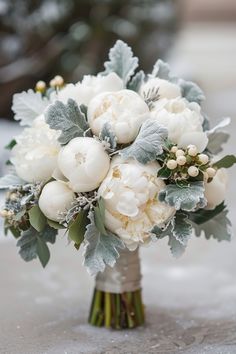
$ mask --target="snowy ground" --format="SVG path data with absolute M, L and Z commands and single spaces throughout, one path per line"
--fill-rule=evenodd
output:
M 87 316 L 93 289 L 93 281 L 81 264 L 82 259 L 81 254 L 74 251 L 72 246 L 67 246 L 66 239 L 60 236 L 52 251 L 51 261 L 46 270 L 42 269 L 38 262 L 24 263 L 16 253 L 15 241 L 11 239 L 7 242 L 0 242 L 0 256 L 1 260 L 0 275 L 1 290 L 0 317 L 0 354 L 77 354 L 88 353 L 115 354 L 172 353 L 195 354 L 236 354 L 236 238 L 230 243 L 219 243 L 193 237 L 185 254 L 179 261 L 172 258 L 164 241 L 142 250 L 142 260 L 144 301 L 146 305 L 146 326 L 136 330 L 117 332 L 90 327 L 87 323 Z M 213 72 L 228 57 L 228 66 L 236 57 L 236 51 L 230 47 L 229 36 L 233 34 L 231 43 L 235 42 L 236 28 L 223 31 L 228 44 L 221 53 L 219 46 L 221 42 L 222 30 L 217 27 L 201 32 L 190 26 L 180 36 L 172 56 L 177 70 L 184 72 L 179 63 L 190 62 L 192 66 L 191 73 L 197 67 L 199 76 L 208 93 L 207 112 L 216 119 L 229 114 L 235 119 L 235 82 L 233 87 L 232 75 L 220 76 L 221 85 L 211 84 L 211 80 L 218 82 Z M 228 194 L 228 203 L 231 210 L 231 219 L 235 227 L 235 168 L 231 170 L 231 183 Z M 196 63 L 202 63 L 204 51 L 194 53 L 194 47 L 191 52 L 189 43 L 201 43 L 209 60 L 208 70 L 200 70 Z M 0 135 L 1 146 L 14 128 L 5 125 L 1 122 Z M 231 130 L 233 134 L 227 150 L 235 153 L 235 141 L 236 121 L 234 119 Z M 206 44 L 210 42 L 215 46 L 211 53 Z

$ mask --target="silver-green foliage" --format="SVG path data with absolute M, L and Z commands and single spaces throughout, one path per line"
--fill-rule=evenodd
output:
M 107 265 L 113 267 L 116 262 L 117 258 L 119 257 L 119 253 L 118 249 L 124 249 L 124 245 L 121 239 L 116 236 L 110 232 L 105 230 L 106 234 L 102 232 L 103 228 L 101 225 L 103 222 L 101 219 L 99 224 L 97 219 L 96 221 L 94 212 L 90 212 L 88 216 L 90 220 L 90 224 L 88 224 L 86 230 L 84 239 L 85 241 L 84 264 L 87 267 L 88 271 L 91 275 L 94 275 L 101 271 L 102 273 Z M 102 216 L 97 213 L 96 218 L 102 218 Z
M 87 122 L 86 117 L 83 111 L 84 106 L 80 107 L 77 104 L 73 99 L 69 99 L 67 103 L 65 104 L 57 100 L 54 104 L 50 105 L 48 109 L 45 114 L 46 120 L 50 127 L 52 129 L 61 131 L 61 134 L 58 140 L 62 144 L 66 144 L 72 139 L 76 137 L 80 137 L 85 135 L 89 128 L 89 126 Z
M 177 184 L 170 184 L 166 186 L 164 190 L 159 193 L 159 200 L 168 204 L 172 206 L 177 210 L 193 211 L 196 208 L 203 208 L 206 204 L 206 200 L 204 196 L 204 184 L 200 180 L 196 182 L 192 182 L 182 186 Z
M 139 163 L 145 164 L 156 159 L 157 155 L 159 155 L 163 152 L 163 148 L 166 137 L 167 139 L 168 132 L 166 128 L 160 125 L 157 121 L 149 119 L 150 120 L 145 121 L 141 127 L 140 131 L 134 142 L 129 146 L 119 151 L 121 156 L 126 159 L 131 158 L 135 158 Z
M 136 69 L 138 66 L 138 58 L 133 56 L 133 53 L 130 47 L 125 43 L 121 40 L 118 40 L 115 44 L 113 48 L 110 49 L 109 56 L 109 61 L 108 61 L 104 63 L 105 69 L 105 70 L 102 74 L 106 75 L 112 72 L 115 72 L 122 80 L 123 78 L 124 85 L 126 85 L 130 78 L 134 73 Z

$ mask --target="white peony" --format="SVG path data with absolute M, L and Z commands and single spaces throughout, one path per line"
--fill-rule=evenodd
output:
M 142 124 L 150 115 L 148 106 L 138 94 L 130 90 L 122 90 L 117 92 L 106 92 L 99 95 L 92 99 L 88 107 L 88 122 L 94 134 L 99 135 L 105 123 L 109 123 L 117 138 L 118 143 L 130 143 L 135 139 Z
M 207 205 L 206 209 L 213 209 L 218 205 L 224 201 L 227 188 L 228 180 L 228 176 L 226 170 L 222 168 L 222 169 L 217 170 L 216 174 L 213 178 L 211 182 L 207 183 L 206 181 L 205 184 L 205 197 L 207 200 Z
M 44 215 L 49 219 L 55 221 L 59 221 L 61 218 L 61 213 L 65 213 L 70 207 L 72 203 L 75 198 L 75 194 L 73 192 L 66 183 L 59 181 L 53 181 L 46 184 L 43 189 L 40 196 L 39 201 L 39 207 Z
M 78 137 L 71 140 L 60 152 L 58 158 L 58 165 L 62 173 L 69 181 L 70 187 L 76 192 L 88 192 L 97 188 L 105 177 L 109 169 L 110 164 L 110 160 L 108 155 L 105 151 L 102 144 L 93 138 L 85 137 Z
M 133 250 L 140 244 L 150 241 L 150 232 L 154 225 L 162 226 L 175 214 L 175 209 L 166 204 L 158 201 L 158 192 L 165 187 L 164 181 L 157 177 L 157 171 L 160 167 L 158 163 L 154 162 L 143 165 L 132 159 L 124 161 L 119 157 L 115 157 L 112 162 L 111 167 L 107 176 L 104 180 L 99 188 L 98 193 L 105 200 L 105 225 L 108 229 L 116 234 L 123 239 L 129 249 Z
M 165 126 L 168 130 L 168 137 L 172 142 L 176 144 L 180 147 L 186 148 L 188 145 L 192 144 L 196 146 L 199 152 L 201 152 L 206 148 L 208 141 L 207 134 L 203 130 L 202 124 L 204 119 L 201 113 L 201 108 L 197 103 L 193 102 L 189 102 L 184 98 L 179 97 L 174 99 L 169 100 L 165 99 L 161 99 L 156 102 L 152 111 L 152 117 L 156 119 L 161 125 Z
M 67 84 L 63 89 L 58 91 L 58 93 L 52 92 L 51 97 L 52 101 L 59 100 L 66 104 L 69 98 L 74 99 L 79 105 L 82 104 L 88 105 L 91 99 L 97 95 L 103 92 L 108 91 L 117 91 L 123 89 L 123 82 L 116 73 L 111 73 L 106 76 L 102 76 L 100 75 L 96 76 L 86 75 L 81 82 L 79 82 L 76 84 Z
M 148 95 L 148 93 L 155 91 L 158 89 L 158 94 L 160 99 L 164 98 L 171 99 L 181 96 L 181 90 L 179 86 L 175 84 L 170 82 L 170 81 L 158 78 L 151 78 L 145 83 L 141 86 L 140 91 L 141 96 L 144 97 Z
M 24 129 L 22 133 L 18 136 L 16 138 L 17 143 L 12 150 L 12 154 L 11 161 L 14 165 L 17 173 L 19 177 L 28 182 L 39 182 L 49 180 L 53 172 L 57 165 L 57 156 L 60 149 L 60 145 L 57 140 L 61 132 L 50 129 L 46 123 L 43 114 L 34 120 L 31 127 Z

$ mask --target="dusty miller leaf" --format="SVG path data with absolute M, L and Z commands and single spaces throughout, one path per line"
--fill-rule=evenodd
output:
M 17 186 L 25 184 L 26 182 L 24 181 L 16 175 L 14 174 L 8 174 L 0 178 L 0 189 L 6 189 Z
M 105 69 L 105 71 L 101 74 L 108 74 L 112 72 L 115 72 L 119 77 L 123 79 L 124 84 L 126 84 L 134 73 L 136 69 L 138 66 L 138 58 L 133 56 L 133 53 L 131 49 L 127 44 L 120 40 L 119 41 L 118 39 L 113 48 L 110 49 L 109 56 L 109 61 L 108 61 L 104 63 Z
M 185 186 L 180 186 L 176 184 L 170 184 L 166 186 L 166 188 L 159 193 L 159 200 L 168 204 L 172 206 L 177 210 L 193 211 L 196 207 L 203 208 L 206 204 L 206 200 L 204 196 L 204 186 L 202 181 L 198 181 L 196 182 L 192 182 Z
M 161 79 L 168 80 L 170 80 L 170 69 L 169 65 L 160 59 L 158 59 L 156 63 L 154 65 L 153 70 L 151 76 L 153 77 L 157 77 Z
M 195 224 L 197 223 L 192 222 L 192 224 L 195 230 L 196 236 L 200 236 L 202 232 L 203 232 L 206 238 L 206 239 L 210 239 L 212 237 L 218 240 L 219 242 L 223 240 L 228 241 L 232 240 L 231 239 L 232 232 L 231 223 L 227 216 L 228 211 L 227 210 L 223 210 L 223 211 L 219 213 L 214 217 L 206 222 L 199 225 Z
M 183 97 L 184 97 L 190 102 L 197 102 L 199 105 L 205 98 L 205 96 L 203 92 L 198 85 L 190 81 L 186 81 L 182 79 L 179 79 L 178 83 L 179 83 L 182 93 Z
M 178 241 L 184 246 L 186 246 L 188 241 L 192 234 L 192 227 L 191 223 L 188 218 L 187 214 L 186 214 L 182 212 L 177 212 L 173 219 L 174 226 L 173 231 L 173 235 L 177 241 Z
M 103 126 L 103 127 L 99 136 L 100 140 L 105 142 L 109 144 L 109 146 L 108 150 L 110 150 L 112 151 L 116 149 L 117 143 L 117 138 L 113 131 L 112 130 L 111 125 L 109 123 L 105 123 Z
M 21 120 L 20 125 L 31 125 L 34 119 L 41 114 L 42 114 L 48 105 L 49 104 L 49 100 L 45 97 L 42 96 L 40 92 L 35 92 L 31 89 L 26 92 L 24 91 L 21 93 L 17 93 L 13 95 L 13 100 L 12 109 L 15 114 L 14 119 L 17 120 Z
M 129 146 L 123 149 L 119 152 L 122 157 L 126 159 L 131 158 L 135 158 L 139 163 L 145 164 L 156 159 L 157 155 L 160 155 L 163 151 L 163 147 L 166 137 L 167 139 L 168 132 L 166 128 L 160 125 L 157 121 L 149 119 L 149 120 L 145 121 L 141 127 L 140 131 L 134 142 Z
M 139 90 L 141 86 L 144 81 L 145 75 L 143 71 L 141 70 L 139 71 L 133 76 L 131 80 L 128 84 L 128 89 L 132 90 L 136 92 L 139 92 Z
M 88 270 L 91 275 L 94 275 L 101 271 L 102 273 L 107 265 L 113 267 L 119 255 L 118 249 L 124 249 L 124 245 L 121 239 L 109 232 L 102 234 L 97 228 L 95 224 L 94 214 L 90 211 L 89 217 L 91 224 L 87 225 L 87 229 L 85 235 L 85 241 L 84 264 Z
M 212 154 L 214 155 L 218 154 L 223 151 L 222 145 L 226 143 L 227 142 L 229 138 L 229 134 L 225 131 L 221 131 L 221 129 L 229 125 L 231 121 L 231 119 L 227 117 L 221 120 L 220 123 L 213 128 L 209 130 L 207 130 L 208 140 L 207 150 Z
M 61 102 L 57 101 L 49 107 L 45 114 L 46 120 L 50 127 L 52 129 L 61 131 L 61 134 L 58 140 L 61 144 L 65 144 L 69 142 L 72 138 L 84 136 L 85 133 L 89 128 L 85 115 L 77 104 L 73 99 L 69 99 L 66 105 Z
M 224 202 L 222 202 L 222 203 L 216 206 L 215 209 L 199 209 L 194 212 L 192 212 L 188 213 L 189 219 L 193 222 L 199 225 L 204 223 L 210 220 L 216 216 L 223 211 L 226 207 L 224 204 Z

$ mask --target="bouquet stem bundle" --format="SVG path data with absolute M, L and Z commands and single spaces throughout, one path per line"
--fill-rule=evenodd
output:
M 144 324 L 144 307 L 142 301 L 142 294 L 140 280 L 141 280 L 140 265 L 138 250 L 131 252 L 127 250 L 123 250 L 120 255 L 120 257 L 114 267 L 112 268 L 107 267 L 103 273 L 98 273 L 96 280 L 96 286 L 94 292 L 89 318 L 89 323 L 94 326 L 118 329 L 133 328 Z

